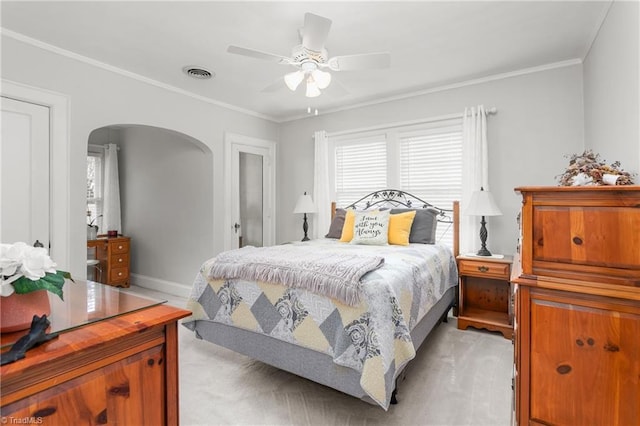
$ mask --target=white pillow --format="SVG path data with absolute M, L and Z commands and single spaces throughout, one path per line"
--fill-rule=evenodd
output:
M 371 210 L 369 211 L 356 211 L 354 223 L 352 244 L 375 245 L 388 245 L 388 233 L 390 210 Z

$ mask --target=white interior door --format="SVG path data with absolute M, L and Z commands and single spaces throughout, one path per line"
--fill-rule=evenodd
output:
M 12 99 L 2 96 L 1 101 L 0 184 L 0 242 L 7 243 L 21 241 L 32 245 L 37 239 L 48 249 L 50 245 L 50 172 L 49 167 L 50 157 L 49 108 L 44 106 Z
M 225 138 L 226 160 L 227 169 L 226 178 L 226 201 L 227 210 L 225 214 L 225 249 L 228 250 L 248 245 L 259 246 L 267 246 L 275 244 L 275 143 L 268 141 L 228 133 Z

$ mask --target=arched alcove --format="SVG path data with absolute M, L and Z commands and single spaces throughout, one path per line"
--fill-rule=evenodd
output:
M 200 141 L 188 135 L 168 129 L 144 125 L 130 124 L 115 124 L 96 129 L 89 134 L 88 145 L 93 147 L 111 143 L 117 144 L 119 148 L 118 155 L 121 205 L 122 233 L 131 238 L 131 258 L 130 263 L 131 283 L 145 287 L 181 295 L 191 285 L 194 273 L 213 252 L 213 165 L 211 149 Z

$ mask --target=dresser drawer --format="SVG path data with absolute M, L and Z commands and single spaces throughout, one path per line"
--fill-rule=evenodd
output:
M 533 210 L 533 261 L 562 262 L 590 266 L 606 266 L 614 268 L 640 268 L 640 252 L 627 249 L 628 236 L 640 232 L 640 209 L 631 207 L 581 207 L 539 206 Z
M 640 246 L 640 190 L 636 187 L 615 188 L 595 187 L 582 187 L 573 189 L 566 187 L 546 189 L 518 189 L 523 193 L 522 228 L 524 243 L 522 247 L 522 265 L 524 274 L 603 282 L 636 286 L 640 285 L 640 251 L 631 248 Z
M 497 263 L 478 260 L 478 261 L 465 259 L 459 262 L 459 271 L 461 275 L 464 275 L 480 277 L 487 277 L 508 280 L 510 279 L 510 265 L 505 263 Z
M 120 253 L 129 253 L 129 241 L 112 241 L 110 242 L 111 246 L 111 251 L 113 254 Z
M 113 268 L 124 267 L 128 267 L 129 265 L 129 254 L 127 253 L 123 253 L 119 254 L 116 254 L 111 256 L 110 266 Z
M 129 268 L 127 267 L 112 267 L 109 272 L 110 277 L 110 281 L 115 282 L 128 280 L 129 276 Z

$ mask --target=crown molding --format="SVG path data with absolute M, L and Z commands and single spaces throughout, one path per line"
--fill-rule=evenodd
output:
M 396 95 L 370 101 L 324 110 L 317 115 L 323 115 L 380 104 L 446 91 L 474 85 L 482 84 L 494 81 L 516 77 L 571 66 L 578 65 L 583 63 L 582 59 L 576 58 L 563 61 L 523 69 L 464 81 L 447 85 L 439 86 L 427 89 L 414 91 L 406 94 Z M 306 118 L 314 118 L 307 115 L 299 115 L 293 116 L 277 121 L 280 123 L 288 122 Z
M 93 59 L 41 41 L 7 29 L 0 27 L 0 34 L 51 52 L 124 76 L 176 93 L 207 103 L 279 124 L 304 119 L 313 118 L 318 116 L 311 117 L 307 114 L 300 114 L 286 117 L 274 117 L 193 93 L 123 69 Z M 460 88 L 505 79 L 576 65 L 583 64 L 583 59 L 575 58 L 567 60 L 483 77 L 450 84 L 377 99 L 323 110 L 319 115 L 323 115 L 386 103 Z M 606 8 L 601 20 L 604 21 L 609 8 Z M 594 38 L 598 35 L 596 31 Z
M 141 75 L 85 56 L 38 40 L 5 28 L 0 27 L 0 34 L 56 54 L 88 64 L 150 85 L 176 93 L 207 103 L 230 110 L 274 122 L 279 122 L 276 118 L 250 110 L 193 93 L 188 91 Z
M 591 50 L 606 19 L 613 4 L 613 0 L 612 0 L 601 9 L 600 15 L 598 19 L 598 25 L 595 26 L 589 38 L 589 42 L 587 45 L 582 57 L 583 61 L 586 60 Z

